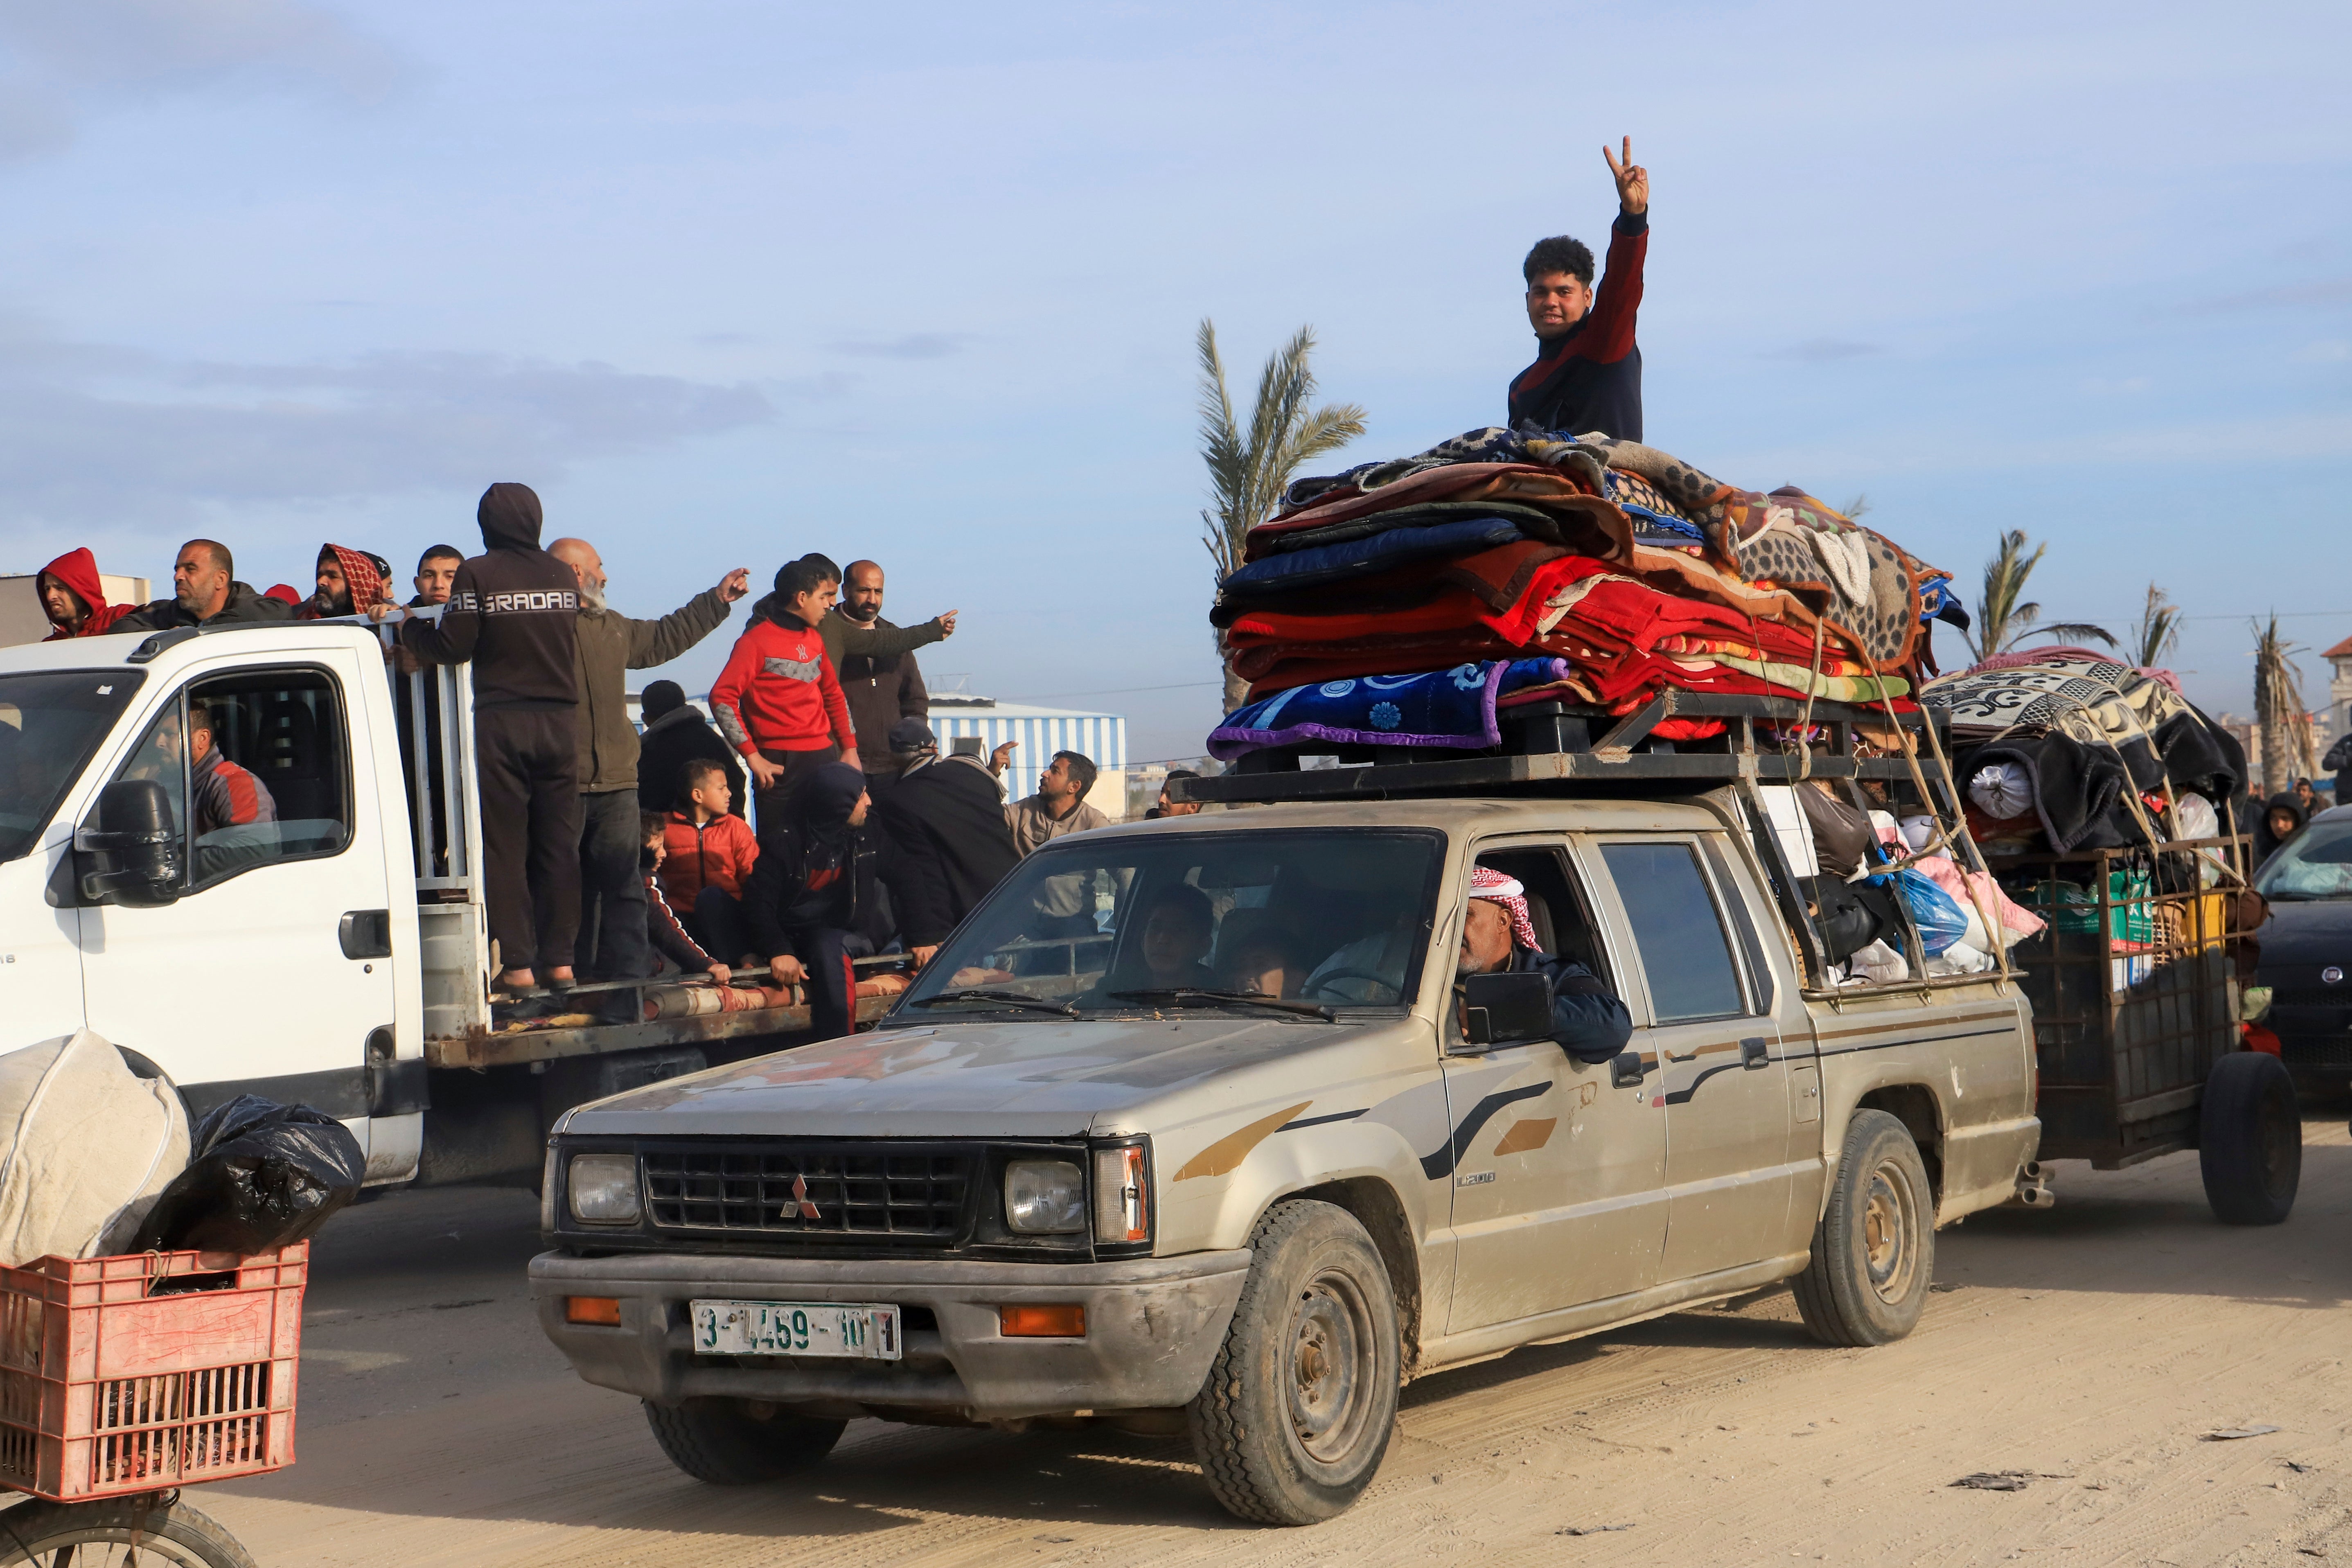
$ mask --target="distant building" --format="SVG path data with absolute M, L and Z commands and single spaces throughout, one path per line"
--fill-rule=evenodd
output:
M 2326 650 L 2323 656 L 2331 665 L 2328 707 L 2315 716 L 2315 741 L 2322 753 L 2337 739 L 2352 732 L 2352 637 Z

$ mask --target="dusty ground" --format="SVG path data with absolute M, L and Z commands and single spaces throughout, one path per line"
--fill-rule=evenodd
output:
M 1825 1351 L 1806 1340 L 1786 1294 L 1516 1355 L 1412 1385 L 1383 1475 L 1350 1515 L 1310 1531 L 1237 1526 L 1210 1502 L 1181 1444 L 1086 1434 L 996 1435 L 857 1424 L 812 1481 L 769 1489 L 711 1489 L 670 1470 L 630 1400 L 578 1384 L 531 1323 L 520 1270 L 535 1246 L 532 1202 L 510 1192 L 400 1194 L 344 1215 L 322 1239 L 304 1362 L 299 1466 L 270 1479 L 206 1489 L 197 1500 L 241 1534 L 264 1565 L 663 1565 L 1408 1563 L 1475 1555 L 1488 1563 L 1711 1565 L 1803 1560 L 1873 1563 L 2302 1563 L 2352 1557 L 2352 1343 L 2347 1335 L 2352 1155 L 2340 1113 L 2309 1122 L 2302 1201 L 2281 1229 L 2227 1230 L 2206 1214 L 2193 1154 L 2110 1175 L 2061 1164 L 2057 1210 L 1983 1215 L 1940 1237 L 1939 1291 L 1911 1340 L 1875 1351 Z M 2030 1471 L 2021 1492 L 1954 1489 L 1964 1473 Z M 2210 1442 L 2205 1432 L 2275 1424 L 2272 1436 Z

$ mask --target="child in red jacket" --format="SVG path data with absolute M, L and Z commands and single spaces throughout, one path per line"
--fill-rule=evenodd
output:
M 837 676 L 824 650 L 819 626 L 838 597 L 839 579 L 821 558 L 802 558 L 778 570 L 772 593 L 761 600 L 709 698 L 717 725 L 728 742 L 742 753 L 754 780 L 761 828 L 782 819 L 793 794 L 811 773 L 835 760 L 856 764 L 856 737 Z
M 662 888 L 671 904 L 682 913 L 705 947 L 730 960 L 751 952 L 740 901 L 761 850 L 750 827 L 730 811 L 731 791 L 723 763 L 709 758 L 696 758 L 686 764 L 687 799 L 684 808 L 665 816 Z

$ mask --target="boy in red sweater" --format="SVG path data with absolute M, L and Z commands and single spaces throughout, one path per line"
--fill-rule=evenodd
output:
M 686 766 L 687 805 L 664 817 L 664 858 L 661 884 L 672 906 L 682 911 L 705 947 L 730 959 L 751 952 L 740 900 L 760 853 L 758 842 L 743 819 L 730 813 L 731 793 L 724 764 L 708 757 L 693 759 Z
M 836 760 L 856 765 L 856 742 L 846 703 L 818 627 L 839 596 L 839 574 L 821 557 L 803 557 L 778 570 L 772 594 L 761 599 L 709 697 L 719 731 L 743 755 L 753 778 L 761 831 L 783 820 L 793 795 L 810 773 Z

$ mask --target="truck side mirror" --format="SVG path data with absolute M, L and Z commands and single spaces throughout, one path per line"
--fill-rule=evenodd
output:
M 95 903 L 110 902 L 131 908 L 161 907 L 177 901 L 184 866 L 180 837 L 174 826 L 170 798 L 164 785 L 156 780 L 124 779 L 107 784 L 100 795 L 92 825 L 77 835 L 75 849 L 88 858 L 79 881 L 84 898 Z
M 1468 975 L 1463 981 L 1464 1032 L 1466 1042 L 1474 1046 L 1494 1046 L 1550 1038 L 1553 1035 L 1551 984 L 1548 977 L 1540 973 L 1507 972 Z

